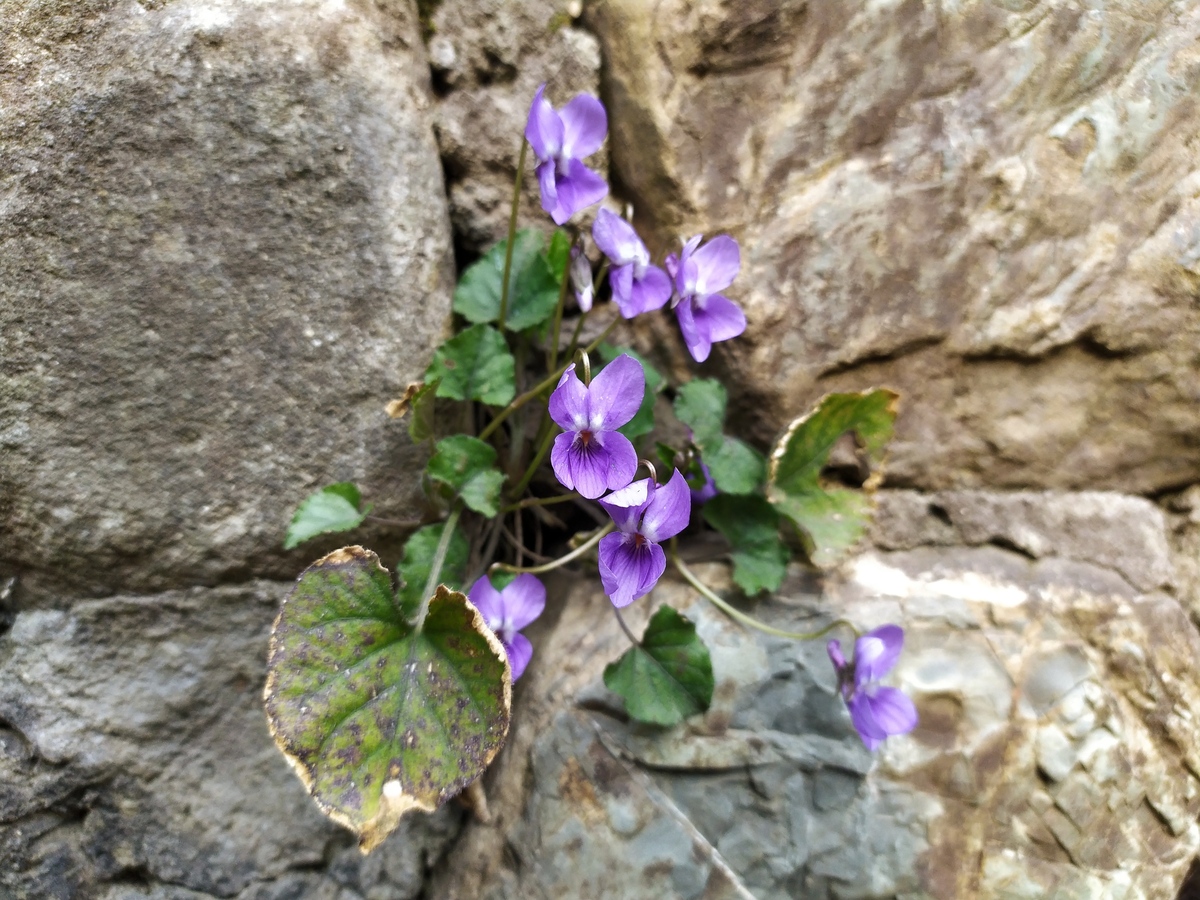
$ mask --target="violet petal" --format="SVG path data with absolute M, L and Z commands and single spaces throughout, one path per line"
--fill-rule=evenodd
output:
M 676 535 L 688 526 L 691 513 L 691 498 L 690 491 L 685 478 L 676 468 L 669 481 L 655 490 L 648 503 L 642 521 L 641 531 L 649 541 L 658 543 Z
M 628 438 L 618 432 L 608 431 L 604 432 L 595 432 L 592 443 L 599 444 L 608 454 L 607 481 L 607 490 L 619 490 L 629 485 L 636 473 L 638 463 L 637 452 Z
M 557 224 L 562 225 L 577 212 L 601 201 L 608 194 L 608 184 L 600 175 L 588 168 L 577 159 L 571 159 L 567 164 L 567 175 L 556 174 L 557 206 L 548 212 Z
M 557 165 L 552 161 L 539 163 L 535 170 L 539 182 L 542 207 L 545 212 L 552 214 L 559 204 L 555 166 Z
M 900 656 L 904 642 L 904 632 L 902 628 L 892 623 L 875 629 L 863 635 L 856 640 L 854 661 L 856 686 L 880 680 L 894 667 Z
M 613 266 L 621 266 L 634 262 L 640 251 L 644 251 L 644 245 L 632 227 L 624 219 L 607 209 L 603 208 L 598 211 L 593 225 L 592 234 L 597 246 L 609 259 Z
M 514 682 L 523 674 L 533 654 L 533 649 L 529 640 L 523 635 L 519 633 L 514 633 L 509 640 L 503 642 L 508 658 L 511 671 L 511 677 Z
M 629 307 L 635 310 L 634 315 L 661 309 L 669 300 L 672 292 L 671 281 L 663 270 L 654 266 L 648 266 L 641 279 L 633 280 Z M 633 318 L 622 308 L 622 313 L 627 318 Z
M 575 431 L 587 427 L 588 409 L 588 391 L 576 373 L 573 363 L 564 372 L 548 403 L 548 411 L 555 424 L 567 431 Z
M 468 599 L 477 608 L 487 624 L 494 631 L 499 628 L 504 616 L 504 602 L 500 594 L 491 583 L 489 576 L 484 575 L 473 584 L 468 593 Z
M 633 536 L 624 534 L 609 534 L 600 543 L 599 550 L 600 574 L 605 591 L 614 605 L 620 608 L 628 605 L 650 591 L 664 572 L 666 566 L 665 553 L 657 544 L 647 543 L 638 544 Z
M 607 133 L 607 117 L 603 104 L 594 96 L 587 94 L 579 94 L 566 104 L 559 114 L 563 127 L 562 154 L 567 157 L 581 159 L 591 155 L 599 149 Z
M 650 498 L 650 479 L 646 478 L 633 482 L 624 488 L 616 490 L 598 502 L 606 510 L 621 532 L 631 533 L 637 530 L 642 513 Z
M 697 267 L 696 292 L 703 295 L 711 294 L 725 289 L 732 283 L 740 268 L 740 252 L 737 242 L 727 235 L 719 235 L 695 251 L 690 257 Z
M 564 134 L 563 122 L 551 105 L 544 97 L 545 83 L 538 88 L 532 102 L 526 126 L 525 135 L 539 160 L 545 161 L 558 156 L 562 149 Z
M 546 589 L 542 582 L 534 575 L 527 573 L 521 573 L 500 593 L 504 603 L 504 618 L 509 627 L 515 630 L 522 629 L 538 618 L 544 610 L 546 601 Z
M 624 318 L 631 319 L 641 311 L 634 309 L 631 304 L 631 299 L 633 284 L 633 265 L 629 263 L 612 269 L 609 276 L 613 299 Z
M 575 484 L 570 463 L 571 448 L 577 436 L 574 431 L 565 431 L 555 437 L 550 454 L 552 468 L 557 478 L 562 485 L 569 490 L 575 490 Z
M 596 431 L 612 431 L 630 421 L 639 410 L 645 396 L 645 374 L 642 365 L 628 354 L 622 354 L 607 365 L 596 375 L 588 389 L 588 427 Z
M 563 433 L 572 435 L 572 442 L 566 454 L 566 464 L 575 490 L 583 497 L 590 499 L 600 498 L 608 489 L 610 462 L 610 454 L 606 447 L 592 435 L 586 444 L 578 433 Z
M 702 331 L 695 319 L 692 299 L 686 296 L 676 307 L 675 310 L 685 344 L 693 358 L 698 362 L 704 362 L 710 354 L 712 342 L 708 337 L 707 331 Z
M 746 318 L 740 307 L 719 293 L 705 297 L 702 303 L 698 301 L 693 310 L 693 315 L 696 321 L 698 330 L 706 334 L 709 341 L 713 343 L 731 339 L 743 333 L 746 327 Z

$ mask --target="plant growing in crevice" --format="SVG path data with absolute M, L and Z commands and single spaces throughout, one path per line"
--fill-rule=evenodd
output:
M 607 115 L 599 99 L 581 94 L 556 111 L 540 87 L 535 95 L 522 141 L 507 237 L 463 272 L 452 300 L 458 328 L 434 353 L 424 377 L 387 408 L 393 419 L 407 418 L 411 439 L 431 449 L 422 482 L 437 516 L 411 533 L 393 576 L 370 551 L 351 545 L 310 565 L 280 609 L 272 634 L 265 702 L 273 736 L 323 811 L 356 832 L 365 851 L 381 842 L 407 811 L 434 809 L 478 779 L 503 745 L 511 717 L 512 688 L 537 652 L 522 630 L 543 611 L 547 595 L 538 575 L 594 554 L 599 582 L 632 646 L 603 673 L 633 720 L 666 727 L 708 710 L 714 689 L 712 659 L 693 622 L 667 605 L 656 610 L 640 638 L 630 631 L 619 610 L 646 598 L 670 566 L 701 595 L 745 626 L 797 640 L 814 640 L 840 628 L 855 637 L 853 659 L 846 659 L 837 640 L 827 645 L 852 722 L 869 748 L 916 725 L 915 711 L 903 693 L 879 683 L 899 655 L 904 632 L 891 624 L 863 634 L 840 619 L 813 633 L 789 633 L 760 622 L 708 587 L 681 559 L 675 544 L 690 529 L 710 527 L 728 539 L 734 584 L 747 595 L 778 590 L 797 551 L 819 568 L 837 564 L 864 533 L 895 416 L 897 396 L 887 389 L 828 395 L 790 425 L 766 455 L 726 430 L 727 390 L 711 378 L 672 385 L 644 359 L 607 341 L 620 321 L 671 311 L 692 358 L 703 363 L 716 343 L 735 339 L 747 328 L 744 312 L 725 294 L 741 268 L 741 248 L 731 236 L 692 237 L 657 266 L 631 224 L 606 208 L 597 212 L 590 238 L 604 259 L 595 270 L 573 216 L 606 197 L 608 185 L 584 162 L 606 139 Z M 319 534 L 356 529 L 368 514 L 356 485 L 339 482 L 303 501 L 287 532 L 289 548 Z M 539 232 L 515 228 L 528 150 L 534 153 L 543 208 L 559 226 L 547 243 Z M 870 474 L 861 489 L 831 484 L 824 475 L 832 450 L 849 434 Z M 654 441 L 656 398 L 665 391 L 688 439 L 680 446 Z M 581 530 L 552 508 L 568 503 L 593 513 Z

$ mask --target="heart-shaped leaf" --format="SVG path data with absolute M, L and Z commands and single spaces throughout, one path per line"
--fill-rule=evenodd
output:
M 437 442 L 435 453 L 427 465 L 426 471 L 430 478 L 450 486 L 470 509 L 490 517 L 497 515 L 501 488 L 505 476 L 495 466 L 497 454 L 494 448 L 485 441 L 465 434 L 456 434 Z
M 657 725 L 674 725 L 691 715 L 706 711 L 710 705 L 714 686 L 714 679 L 709 651 L 697 634 L 694 624 L 671 607 L 663 605 L 651 618 L 640 644 L 631 648 L 617 660 L 606 667 L 603 676 L 605 685 L 624 699 L 628 713 L 636 720 Z
M 410 619 L 415 616 L 424 598 L 424 590 L 430 574 L 430 570 L 446 523 L 438 523 L 420 527 L 406 540 L 402 558 L 397 567 L 401 582 L 397 595 L 403 618 Z M 467 540 L 456 526 L 449 542 L 439 577 L 441 582 L 454 590 L 459 590 L 465 578 L 470 548 Z
M 778 590 L 786 573 L 788 553 L 779 536 L 779 515 L 767 501 L 759 496 L 737 496 L 722 493 L 703 506 L 703 518 L 730 541 L 734 567 L 733 580 L 749 596 L 764 590 Z
M 285 536 L 284 548 L 290 550 L 303 542 L 321 534 L 346 531 L 358 527 L 365 519 L 366 511 L 360 511 L 361 501 L 360 491 L 354 483 L 344 482 L 328 486 L 311 495 L 300 504 L 290 523 Z
M 765 463 L 760 453 L 739 439 L 725 435 L 723 430 L 727 401 L 727 392 L 719 382 L 711 379 L 696 379 L 678 388 L 674 406 L 675 416 L 692 430 L 692 442 L 701 452 L 704 461 L 709 467 L 713 481 L 720 492 L 741 495 L 750 494 L 758 489 L 765 475 Z
M 892 438 L 898 394 L 885 388 L 856 393 L 837 393 L 824 396 L 812 411 L 792 421 L 770 455 L 767 477 L 767 499 L 802 530 L 807 539 L 812 563 L 823 568 L 837 563 L 864 534 L 873 508 L 871 493 L 882 478 L 882 466 L 886 445 Z M 820 477 L 835 444 L 846 433 L 853 434 L 858 448 L 871 472 L 861 490 L 826 485 Z
M 542 252 L 543 238 L 539 231 L 524 228 L 515 235 L 509 278 L 508 306 L 502 327 L 517 331 L 537 325 L 549 318 L 557 304 L 561 279 L 555 277 L 554 269 L 563 265 L 566 256 L 562 244 L 566 237 L 552 241 L 550 258 Z M 454 294 L 453 310 L 474 323 L 493 323 L 499 318 L 507 242 L 502 241 L 464 271 Z
M 515 361 L 502 335 L 489 325 L 479 324 L 466 329 L 441 345 L 435 352 L 433 361 L 428 368 L 425 377 L 427 384 L 437 383 L 436 396 L 458 400 L 479 400 L 488 405 L 504 406 L 513 399 L 515 392 Z
M 464 595 L 439 585 L 420 628 L 411 626 L 398 609 L 390 575 L 375 555 L 359 547 L 345 547 L 308 567 L 279 611 L 271 636 L 264 701 L 273 738 L 325 814 L 357 833 L 364 853 L 379 845 L 410 809 L 434 810 L 479 777 L 503 745 L 510 719 L 511 675 L 503 647 Z

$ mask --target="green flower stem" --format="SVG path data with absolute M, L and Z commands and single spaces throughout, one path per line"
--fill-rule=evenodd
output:
M 507 312 L 511 266 L 513 255 L 521 189 L 528 144 L 522 134 L 518 165 L 514 185 L 506 248 L 498 322 L 499 327 L 503 330 Z
M 547 389 L 555 386 L 569 364 L 564 364 L 535 386 L 517 397 L 507 406 L 499 412 L 479 434 L 479 438 L 485 440 L 515 411 L 537 397 Z M 591 352 L 610 335 L 620 320 L 619 315 L 596 339 L 585 348 L 586 352 Z
M 569 252 L 567 266 L 563 274 L 558 301 L 556 306 L 552 328 L 550 334 L 552 339 L 550 344 L 548 369 L 553 370 L 557 367 L 558 356 L 560 344 L 562 320 L 570 277 L 570 269 L 571 265 Z
M 571 492 L 566 494 L 543 498 L 531 497 L 505 507 L 500 510 L 501 514 L 507 514 L 522 509 L 533 507 L 547 506 L 579 499 L 580 495 L 576 492 Z
M 634 646 L 640 646 L 640 643 L 629 628 L 622 616 L 619 608 L 613 605 L 613 611 L 622 630 Z
M 859 636 L 859 632 L 852 623 L 842 619 L 835 620 L 823 628 L 812 632 L 792 632 L 772 627 L 733 607 L 700 581 L 698 577 L 683 563 L 673 546 L 669 555 L 672 563 L 688 583 L 707 599 L 732 618 L 749 627 L 774 636 L 802 641 L 814 640 L 823 637 L 840 626 L 844 626 L 853 632 L 855 636 Z
M 564 556 L 542 565 L 533 567 L 518 567 L 503 563 L 496 563 L 491 566 L 489 571 L 501 571 L 538 574 L 553 570 L 583 555 L 594 546 L 606 535 L 615 530 L 615 524 L 610 523 L 577 548 Z
M 550 449 L 556 436 L 552 421 L 547 414 L 543 420 L 538 449 L 533 459 L 513 491 L 512 496 L 520 497 L 525 491 Z
M 440 580 L 440 575 L 449 547 L 451 539 L 462 510 L 461 505 L 456 505 L 451 511 L 445 523 L 431 563 L 430 574 L 426 582 L 422 601 L 413 622 L 413 626 L 417 634 L 421 631 L 428 612 L 429 603 Z

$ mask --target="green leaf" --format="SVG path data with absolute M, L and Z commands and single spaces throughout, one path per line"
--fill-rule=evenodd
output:
M 436 446 L 436 452 L 427 465 L 426 471 L 431 479 L 448 485 L 455 490 L 468 507 L 486 516 L 497 516 L 501 485 L 505 477 L 500 471 L 494 468 L 497 457 L 495 449 L 485 441 L 463 434 L 457 434 L 439 441 Z
M 653 431 L 655 423 L 654 410 L 657 395 L 665 385 L 665 378 L 642 356 L 629 348 L 619 348 L 607 342 L 599 345 L 597 351 L 605 366 L 621 355 L 629 355 L 641 364 L 645 373 L 646 384 L 644 398 L 638 411 L 630 421 L 617 430 L 631 441 Z
M 676 417 L 693 431 L 693 443 L 706 455 L 717 453 L 723 442 L 723 428 L 727 399 L 726 389 L 718 382 L 710 379 L 697 379 L 681 386 L 677 391 L 674 406 Z
M 510 722 L 511 674 L 502 646 L 464 595 L 441 586 L 431 599 L 422 629 L 416 630 L 402 617 L 393 593 L 390 576 L 373 553 L 351 546 L 324 557 L 306 570 L 282 606 L 272 630 L 264 701 L 273 738 L 324 813 L 356 833 L 364 853 L 379 845 L 409 810 L 435 810 L 480 776 L 504 743 Z
M 784 578 L 789 555 L 779 536 L 779 515 L 765 499 L 759 496 L 736 496 L 721 493 L 703 506 L 703 518 L 729 541 L 732 550 L 731 555 L 734 566 L 733 579 L 744 593 L 751 596 L 763 590 L 774 591 L 778 590 Z
M 886 388 L 863 392 L 826 395 L 811 412 L 792 421 L 770 455 L 767 476 L 767 500 L 801 529 L 807 540 L 809 555 L 815 565 L 825 567 L 835 564 L 864 535 L 872 510 L 870 494 L 882 478 L 882 466 L 885 449 L 892 436 L 898 395 Z M 861 490 L 825 486 L 821 473 L 836 442 L 846 433 L 854 433 L 859 448 L 872 468 L 871 476 Z
M 631 648 L 620 658 L 606 667 L 603 678 L 606 686 L 625 700 L 627 712 L 636 720 L 658 725 L 675 725 L 687 717 L 707 710 L 712 698 L 714 679 L 709 651 L 697 634 L 694 624 L 670 607 L 663 605 L 651 618 L 640 645 Z
M 360 512 L 361 496 L 358 488 L 353 483 L 345 482 L 328 486 L 311 495 L 300 504 L 289 525 L 285 536 L 284 549 L 291 550 L 303 542 L 321 534 L 346 531 L 358 527 L 365 519 L 366 511 Z
M 470 327 L 447 341 L 437 349 L 425 377 L 426 384 L 437 384 L 436 396 L 459 400 L 477 400 L 493 406 L 506 406 L 515 396 L 515 362 L 502 335 L 490 326 L 481 324 Z
M 704 451 L 703 461 L 708 465 L 714 482 L 718 489 L 725 493 L 741 495 L 754 493 L 762 483 L 765 475 L 766 464 L 763 455 L 740 440 L 723 435 L 721 442 L 715 452 Z
M 553 235 L 545 255 L 547 264 L 553 276 L 560 285 L 567 272 L 570 260 L 571 239 L 568 233 L 563 229 L 557 229 Z
M 396 594 L 403 618 L 410 618 L 416 614 L 424 596 L 424 590 L 429 577 L 431 565 L 444 528 L 444 523 L 437 523 L 421 527 L 410 536 L 405 544 L 402 558 L 397 567 L 400 578 L 400 588 Z M 464 582 L 470 549 L 468 542 L 457 526 L 451 536 L 439 578 L 441 582 L 453 590 L 461 590 L 465 587 Z
M 543 238 L 539 231 L 524 228 L 515 235 L 509 280 L 508 307 L 504 327 L 517 331 L 537 325 L 551 316 L 557 304 L 561 279 L 556 278 L 546 254 L 542 254 Z M 507 241 L 501 241 L 464 272 L 455 291 L 452 309 L 474 323 L 493 323 L 499 318 Z M 560 250 L 552 243 L 551 252 L 557 254 Z

